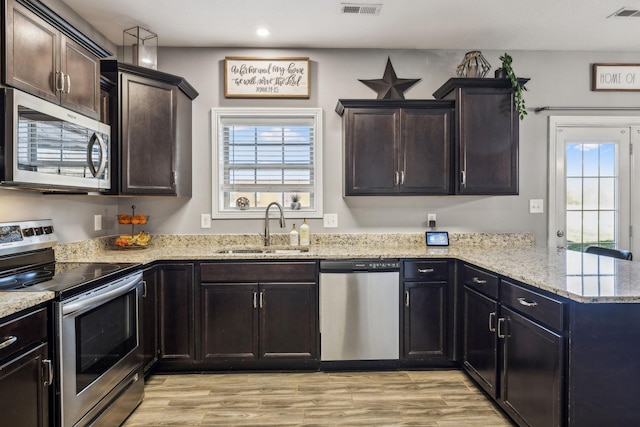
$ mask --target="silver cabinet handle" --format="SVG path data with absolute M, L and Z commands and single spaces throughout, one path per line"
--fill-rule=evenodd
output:
M 497 334 L 499 338 L 506 338 L 506 336 L 502 331 L 502 326 L 505 322 L 505 318 L 499 318 L 497 324 Z
M 64 75 L 66 78 L 67 86 L 65 91 L 63 91 L 67 94 L 69 94 L 71 89 L 71 81 L 70 76 L 71 75 L 68 74 Z
M 253 307 L 254 309 L 257 308 L 257 292 L 254 291 L 253 294 Z
M 405 306 L 408 307 L 409 307 L 410 303 L 410 298 L 409 291 L 405 291 Z
M 142 282 L 143 286 L 143 288 L 142 297 L 145 298 L 147 297 L 147 282 L 143 280 Z
M 433 267 L 428 269 L 418 269 L 417 271 L 420 273 L 433 273 L 434 271 Z
M 496 312 L 493 312 L 489 313 L 489 321 L 488 328 L 490 332 L 496 332 L 496 329 L 494 325 L 496 316 Z
M 17 341 L 17 337 L 15 336 L 9 336 L 1 343 L 0 344 L 0 349 L 3 349 L 8 347 L 13 344 Z
M 264 291 L 261 291 L 259 297 L 259 304 L 260 308 L 263 308 L 264 304 Z
M 399 184 L 399 172 L 397 171 L 395 171 L 394 176 L 394 186 L 398 186 Z
M 400 171 L 400 185 L 404 185 L 405 179 L 405 173 L 404 171 Z
M 44 359 L 42 362 L 47 370 L 46 378 L 47 378 L 44 382 L 44 386 L 49 386 L 53 384 L 54 374 L 54 372 L 52 364 L 52 360 L 48 359 Z
M 464 187 L 466 186 L 466 171 L 462 170 L 464 171 L 461 171 L 461 186 Z
M 473 277 L 471 281 L 477 284 L 486 284 L 487 282 L 486 280 L 482 280 L 477 277 Z
M 61 71 L 56 71 L 55 76 L 55 91 L 58 92 L 63 92 L 64 90 L 64 82 L 65 84 L 64 77 L 64 73 L 60 72 Z
M 534 307 L 538 305 L 538 303 L 534 301 L 532 302 L 527 301 L 525 298 L 521 297 L 516 299 L 518 300 L 518 302 L 522 305 L 528 307 Z

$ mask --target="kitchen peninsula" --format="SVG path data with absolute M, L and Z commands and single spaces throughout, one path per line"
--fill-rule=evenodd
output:
M 64 261 L 137 262 L 144 265 L 193 265 L 190 286 L 200 286 L 199 265 L 217 263 L 302 262 L 341 258 L 396 258 L 424 262 L 448 260 L 456 265 L 450 282 L 455 288 L 455 297 L 449 303 L 454 315 L 450 328 L 454 341 L 450 359 L 463 368 L 496 403 L 521 425 L 540 423 L 537 415 L 542 414 L 548 422 L 576 426 L 614 424 L 629 425 L 637 416 L 633 398 L 640 392 L 640 387 L 634 379 L 640 370 L 640 330 L 635 327 L 640 321 L 640 284 L 634 279 L 640 276 L 640 264 L 578 252 L 537 247 L 533 245 L 533 236 L 525 233 L 496 235 L 451 235 L 451 247 L 432 249 L 425 247 L 423 234 L 343 235 L 315 236 L 308 251 L 297 247 L 295 252 L 285 245 L 287 235 L 274 235 L 274 245 L 269 253 L 229 253 L 234 249 L 262 249 L 257 236 L 155 236 L 150 248 L 136 251 L 108 250 L 107 240 L 63 245 L 57 248 L 57 258 Z M 478 341 L 473 341 L 474 326 L 483 333 L 490 331 L 488 340 L 494 348 L 487 350 L 496 357 L 489 366 L 478 366 L 471 350 L 477 350 Z M 486 301 L 493 309 L 485 317 L 477 318 L 476 300 Z M 543 411 L 530 404 L 532 393 L 544 401 Z M 1 293 L 0 307 L 9 305 L 12 293 Z M 192 304 L 203 304 L 191 292 Z M 518 341 L 519 336 L 527 337 L 529 342 Z M 200 335 L 194 334 L 190 339 L 197 340 Z

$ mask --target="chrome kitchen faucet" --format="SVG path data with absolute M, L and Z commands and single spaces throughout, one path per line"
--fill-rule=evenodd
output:
M 265 246 L 269 246 L 270 244 L 269 216 L 269 210 L 273 205 L 277 206 L 280 212 L 280 217 L 279 219 L 280 223 L 280 227 L 283 228 L 286 226 L 283 208 L 279 203 L 274 201 L 270 203 L 267 207 L 265 211 L 265 220 L 264 233 L 263 237 Z

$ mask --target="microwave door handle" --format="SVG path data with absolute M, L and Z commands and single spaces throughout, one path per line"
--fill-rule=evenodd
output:
M 90 170 L 93 176 L 97 177 L 101 176 L 104 171 L 106 167 L 107 157 L 107 149 L 103 139 L 97 132 L 94 132 L 91 138 L 87 147 L 87 163 Z M 100 164 L 97 170 L 93 164 L 92 153 L 93 147 L 97 140 L 100 147 Z

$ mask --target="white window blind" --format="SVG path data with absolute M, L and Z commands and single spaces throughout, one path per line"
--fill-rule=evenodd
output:
M 264 212 L 264 208 L 274 200 L 291 210 L 289 217 L 316 217 L 321 206 L 319 179 L 320 125 L 321 109 L 264 109 L 258 110 L 228 109 L 214 111 L 213 121 L 216 128 L 217 176 L 217 187 L 219 194 L 213 196 L 217 203 L 214 209 L 214 215 L 231 217 L 242 216 L 256 216 L 256 212 Z M 249 207 L 241 210 L 236 203 L 240 197 L 249 200 Z M 295 210 L 291 206 L 293 195 L 301 203 Z

